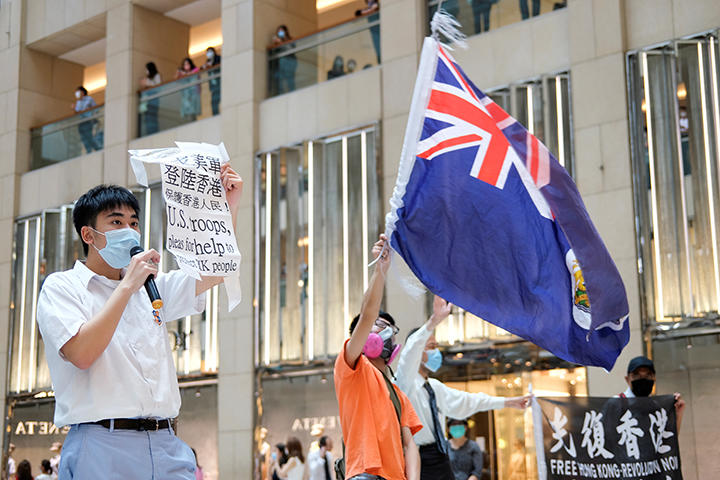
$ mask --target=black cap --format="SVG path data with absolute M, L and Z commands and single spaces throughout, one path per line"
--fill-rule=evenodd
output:
M 642 367 L 649 368 L 654 375 L 655 370 L 653 361 L 648 358 L 644 356 L 639 356 L 634 358 L 629 362 L 627 372 L 629 374 Z

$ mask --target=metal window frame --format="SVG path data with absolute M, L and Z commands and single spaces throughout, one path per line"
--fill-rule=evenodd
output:
M 327 361 L 329 357 L 319 357 L 314 354 L 315 339 L 313 334 L 315 326 L 314 317 L 312 319 L 314 287 L 312 279 L 311 250 L 313 243 L 310 221 L 314 219 L 314 213 L 308 210 L 308 292 L 308 310 L 307 321 L 301 326 L 302 332 L 301 358 L 296 361 L 288 361 L 281 358 L 273 360 L 269 358 L 269 349 L 265 347 L 268 333 L 267 328 L 269 324 L 266 320 L 266 308 L 262 309 L 264 315 L 260 316 L 260 306 L 266 299 L 260 299 L 260 286 L 267 278 L 261 279 L 261 262 L 260 255 L 262 214 L 260 204 L 262 196 L 262 172 L 267 156 L 273 155 L 283 149 L 295 149 L 302 148 L 308 160 L 308 173 L 314 168 L 315 148 L 323 144 L 339 141 L 344 144 L 342 157 L 347 161 L 347 138 L 351 136 L 361 136 L 361 158 L 365 166 L 369 155 L 373 155 L 377 162 L 381 160 L 379 146 L 381 130 L 379 121 L 340 129 L 297 142 L 278 146 L 257 152 L 255 156 L 255 222 L 254 281 L 255 291 L 253 295 L 254 319 L 255 369 L 267 369 L 279 366 L 321 364 Z M 367 151 L 367 132 L 374 132 L 373 150 L 371 153 Z M 308 182 L 308 209 L 311 210 L 312 201 L 311 189 L 315 189 L 310 176 Z M 363 218 L 367 217 L 367 200 L 364 196 L 365 201 L 363 207 Z M 326 324 L 324 337 L 327 341 L 328 329 Z M 368 244 L 367 235 L 364 235 L 363 242 Z M 343 233 L 343 243 L 348 234 Z M 263 292 L 267 299 L 267 288 Z M 344 302 L 348 297 L 344 291 Z M 350 319 L 346 319 L 346 330 Z M 363 222 L 363 229 L 369 228 Z M 343 186 L 343 196 L 347 193 Z M 269 208 L 266 200 L 265 209 Z M 266 225 L 266 242 L 268 234 Z M 364 187 L 367 183 L 365 177 Z M 266 249 L 265 254 L 268 259 Z
M 643 243 L 651 240 L 643 236 L 642 226 L 646 221 L 643 214 L 642 198 L 644 194 L 643 177 L 639 169 L 644 168 L 639 157 L 642 147 L 635 135 L 642 127 L 637 123 L 640 116 L 640 84 L 638 69 L 642 69 L 642 57 L 663 50 L 671 52 L 673 57 L 672 64 L 672 87 L 675 92 L 678 86 L 678 72 L 675 64 L 678 57 L 678 47 L 685 44 L 710 45 L 709 59 L 713 68 L 711 74 L 712 104 L 707 110 L 711 112 L 714 118 L 716 152 L 720 153 L 720 109 L 718 89 L 716 57 L 720 56 L 720 52 L 717 52 L 720 29 L 710 29 L 698 33 L 657 43 L 628 51 L 625 55 L 628 121 L 630 144 L 637 269 L 637 279 L 640 297 L 640 310 L 644 341 L 648 352 L 652 352 L 652 342 L 697 336 L 720 334 L 720 312 L 708 312 L 702 315 L 695 315 L 690 274 L 688 272 L 688 285 L 691 301 L 690 314 L 682 313 L 680 320 L 662 321 L 657 320 L 663 313 L 662 308 L 658 310 L 657 305 L 661 296 L 654 285 L 650 288 L 646 283 L 646 275 L 650 275 L 654 284 L 658 278 L 657 254 L 652 254 L 650 259 L 644 257 Z M 685 189 L 681 179 L 683 228 L 684 232 L 687 268 L 690 270 L 687 214 Z M 674 96 L 674 105 L 675 123 L 679 126 L 679 100 Z M 645 88 L 646 115 L 649 115 L 650 107 L 646 83 Z M 679 128 L 675 128 L 677 149 L 681 149 Z M 716 289 L 720 288 L 720 272 L 715 271 Z M 656 304 L 653 315 L 649 312 L 648 301 Z M 681 174 L 683 155 L 679 150 L 678 162 Z M 707 135 L 707 126 L 703 118 L 703 135 Z M 720 176 L 720 161 L 717 167 Z M 633 66 L 633 62 L 637 62 L 637 68 Z M 646 74 L 643 82 L 648 82 Z M 649 151 L 651 141 L 647 141 Z M 703 109 L 703 117 L 707 113 Z M 644 135 L 650 136 L 651 131 Z M 715 56 L 711 55 L 715 49 Z M 714 252 L 715 258 L 719 254 Z M 652 174 L 652 165 L 649 166 Z

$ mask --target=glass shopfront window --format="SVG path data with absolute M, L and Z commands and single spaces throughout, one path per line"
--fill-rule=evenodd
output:
M 260 355 L 259 362 L 266 365 L 281 362 L 303 361 L 331 356 L 339 351 L 351 319 L 359 310 L 362 296 L 369 279 L 367 266 L 370 249 L 381 229 L 380 190 L 381 169 L 375 151 L 376 135 L 374 126 L 331 137 L 323 138 L 261 154 L 257 157 L 256 226 L 256 275 L 257 289 L 260 293 L 257 307 Z
M 570 84 L 569 73 L 563 72 L 557 74 L 543 75 L 538 79 L 509 85 L 504 87 L 489 90 L 485 93 L 502 108 L 521 123 L 532 134 L 542 141 L 572 176 L 573 172 L 573 147 Z
M 720 389 L 718 335 L 720 331 L 720 265 L 719 250 L 720 180 L 718 168 L 720 149 L 720 58 L 718 52 L 718 31 L 627 53 L 628 97 L 638 259 L 643 327 L 657 371 L 657 394 L 682 393 L 688 406 L 680 435 L 681 456 L 698 460 L 683 463 L 684 478 L 708 478 L 718 471 L 720 464 L 712 449 L 712 435 L 720 429 L 720 424 L 707 399 L 715 397 Z
M 572 176 L 573 172 L 573 146 L 570 86 L 569 73 L 563 72 L 558 74 L 543 75 L 538 79 L 509 85 L 487 91 L 487 95 L 502 108 L 526 127 L 528 131 L 540 139 Z M 520 338 L 470 313 L 455 307 L 450 318 L 436 329 L 436 337 L 440 343 L 451 344 L 458 342 L 468 342 L 492 340 L 516 340 Z M 426 296 L 426 311 L 432 312 L 432 294 Z
M 720 108 L 718 82 L 718 47 L 717 32 L 700 37 L 675 41 L 659 47 L 633 52 L 628 55 L 629 98 L 638 249 L 639 255 L 638 266 L 645 295 L 644 310 L 648 324 L 717 318 L 720 299 L 720 273 L 718 253 L 720 204 L 718 176 L 718 154 L 720 143 Z
M 36 306 L 39 293 L 45 278 L 52 273 L 72 268 L 76 260 L 84 257 L 80 240 L 75 231 L 72 221 L 72 205 L 67 205 L 47 210 L 38 215 L 18 220 L 15 224 L 15 236 L 10 328 L 11 348 L 11 361 L 8 391 L 11 395 L 18 394 L 36 393 L 40 396 L 47 396 L 52 387 L 44 351 L 44 346 L 36 322 Z M 212 374 L 217 373 L 218 361 L 217 336 L 219 289 L 215 286 L 207 295 L 206 311 L 202 314 L 166 323 L 178 375 L 182 377 Z M 160 270 L 166 272 L 177 268 L 173 255 L 163 248 L 166 224 L 164 203 L 159 184 L 151 188 L 134 191 L 142 208 L 140 218 L 144 249 L 153 248 L 162 253 Z
M 445 347 L 443 365 L 435 376 L 450 387 L 469 392 L 482 392 L 492 396 L 510 397 L 526 395 L 531 384 L 535 395 L 542 397 L 564 397 L 587 396 L 587 373 L 585 368 L 564 361 L 528 342 L 488 342 Z M 469 426 L 468 438 L 475 440 L 484 452 L 484 478 L 495 480 L 520 480 L 537 478 L 537 471 L 531 409 L 524 411 L 506 408 L 472 415 L 468 420 Z

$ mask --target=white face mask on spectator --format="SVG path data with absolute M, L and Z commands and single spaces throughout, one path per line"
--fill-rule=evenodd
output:
M 284 39 L 286 35 L 284 30 L 279 30 L 277 33 L 277 34 L 280 39 Z
M 208 59 L 212 59 L 214 56 L 215 55 L 213 51 L 208 51 L 207 50 L 206 55 Z
M 81 91 L 77 90 L 76 92 L 75 90 L 75 97 L 78 99 L 80 99 L 82 95 Z

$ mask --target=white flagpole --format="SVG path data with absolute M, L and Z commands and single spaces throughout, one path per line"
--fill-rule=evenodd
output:
M 536 449 L 536 453 L 538 476 L 538 480 L 547 480 L 547 469 L 545 456 L 542 419 L 542 411 L 533 391 L 532 383 L 529 383 L 528 391 L 531 395 L 531 403 L 533 422 L 533 426 L 534 440 Z

